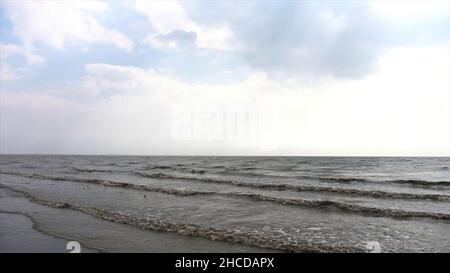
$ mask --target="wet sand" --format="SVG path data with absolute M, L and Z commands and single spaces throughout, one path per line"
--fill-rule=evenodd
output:
M 7 212 L 0 212 L 0 253 L 20 253 L 24 252 L 31 253 L 47 252 L 54 253 L 58 253 L 67 252 L 66 249 L 67 240 L 48 235 L 36 229 L 32 219 L 23 214 Z

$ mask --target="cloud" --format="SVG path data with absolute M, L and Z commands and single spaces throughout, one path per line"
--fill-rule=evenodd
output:
M 36 152 L 77 153 L 175 154 L 204 153 L 220 147 L 219 143 L 227 143 L 224 139 L 208 139 L 210 124 L 217 125 L 214 118 L 206 116 L 194 117 L 193 113 L 200 110 L 206 113 L 215 113 L 213 109 L 237 108 L 243 115 L 253 111 L 248 107 L 259 106 L 255 99 L 259 102 L 269 103 L 265 95 L 267 89 L 276 89 L 279 93 L 281 85 L 271 81 L 265 74 L 256 74 L 236 85 L 195 85 L 186 83 L 174 77 L 162 73 L 130 66 L 124 66 L 96 63 L 86 65 L 86 74 L 76 83 L 55 87 L 59 92 L 55 93 L 51 90 L 41 89 L 31 93 L 25 92 L 7 92 L 2 93 L 0 122 L 2 134 L 0 146 L 3 152 Z M 233 145 L 243 146 L 247 149 L 257 149 L 258 145 L 254 138 L 232 139 Z M 175 124 L 188 127 L 187 138 L 177 139 L 173 132 Z M 71 98 L 73 92 L 87 94 L 86 98 Z M 206 144 L 203 148 L 202 141 L 193 138 L 197 131 Z M 192 127 L 198 122 L 204 123 L 198 131 Z M 32 121 L 32 126 L 15 126 Z M 186 117 L 191 122 L 189 126 L 184 123 Z M 219 153 L 227 152 L 219 149 Z
M 45 62 L 43 57 L 34 53 L 32 49 L 26 48 L 28 47 L 12 44 L 8 44 L 0 43 L 0 78 L 3 81 L 9 81 L 16 80 L 22 78 L 24 69 L 41 65 Z M 13 66 L 9 63 L 15 56 L 18 56 L 26 61 L 26 65 L 20 66 Z
M 374 71 L 377 58 L 382 51 L 382 28 L 364 2 L 341 3 L 325 2 L 320 3 L 305 1 L 298 2 L 271 2 L 264 5 L 255 5 L 248 14 L 245 14 L 236 20 L 233 28 L 240 42 L 240 47 L 245 58 L 252 67 L 262 69 L 274 73 L 283 73 L 293 75 L 318 76 L 325 76 L 329 75 L 342 78 L 357 78 Z M 250 21 L 246 20 L 253 14 L 259 14 Z
M 450 69 L 449 59 L 441 57 L 449 52 L 449 44 L 439 46 L 416 48 L 399 47 L 386 51 L 379 60 L 380 70 L 365 78 L 351 81 L 329 79 L 313 86 L 294 81 L 282 81 L 271 78 L 264 72 L 255 73 L 239 82 L 228 84 L 190 84 L 170 75 L 137 67 L 95 63 L 86 65 L 84 75 L 78 82 L 55 87 L 62 93 L 51 94 L 44 89 L 31 92 L 2 92 L 0 123 L 2 134 L 0 145 L 2 152 L 110 153 L 127 154 L 212 154 L 221 155 L 244 154 L 268 154 L 264 147 L 277 147 L 269 154 L 292 155 L 449 155 L 450 121 L 450 101 L 448 73 Z M 83 99 L 70 97 L 73 92 L 96 94 Z M 30 126 L 17 126 L 17 124 L 30 124 Z
M 296 155 L 450 155 L 450 94 L 449 31 L 450 11 L 445 7 L 421 10 L 419 6 L 407 12 L 400 8 L 393 10 L 372 6 L 371 2 L 312 2 L 308 1 L 272 2 L 143 2 L 108 7 L 108 2 L 41 2 L 2 2 L 5 30 L 1 45 L 0 152 L 159 154 L 265 154 L 265 147 L 277 147 L 271 154 Z M 134 48 L 133 41 L 100 19 L 120 16 L 120 30 L 137 40 L 143 40 L 146 44 L 130 54 L 125 52 Z M 99 42 L 112 44 L 124 50 L 101 50 L 88 45 Z M 47 65 L 25 80 L 24 72 L 43 63 Z M 181 48 L 185 50 L 148 50 L 147 44 L 154 48 Z M 72 45 L 89 48 L 88 52 L 73 51 Z
M 286 75 L 290 77 L 319 78 L 330 76 L 345 79 L 356 79 L 370 75 L 377 70 L 377 60 L 385 51 L 397 46 L 428 45 L 442 42 L 450 38 L 450 5 L 446 1 L 400 1 L 270 1 L 265 3 L 253 2 L 225 3 L 221 2 L 199 3 L 182 3 L 191 18 L 200 24 L 226 23 L 233 35 L 233 47 L 252 68 L 263 70 L 272 75 Z
M 175 48 L 181 46 L 186 47 L 190 47 L 195 44 L 198 35 L 194 32 L 190 32 L 179 30 L 178 29 L 173 31 L 166 34 L 161 34 L 152 36 L 148 36 L 144 41 L 154 48 Z
M 173 77 L 150 70 L 145 70 L 137 67 L 129 66 L 121 66 L 98 63 L 85 65 L 86 74 L 81 81 L 82 86 L 90 90 L 94 90 L 94 94 L 118 94 L 122 95 L 151 94 L 156 94 L 162 90 L 163 90 L 167 96 L 171 92 L 180 92 L 186 89 L 186 85 L 180 83 L 180 81 Z
M 108 29 L 98 23 L 95 17 L 96 13 L 101 13 L 106 11 L 107 6 L 106 2 L 90 1 L 66 1 L 62 2 L 56 1 L 6 1 L 4 4 L 8 12 L 9 18 L 12 24 L 12 32 L 21 39 L 27 48 L 31 48 L 37 43 L 39 43 L 60 49 L 64 47 L 66 43 L 112 43 L 117 47 L 131 52 L 134 43 L 125 35 L 117 31 Z
M 0 57 L 3 59 L 7 59 L 14 56 L 19 56 L 23 57 L 27 61 L 28 65 L 36 65 L 43 64 L 45 59 L 41 56 L 34 53 L 29 49 L 23 46 L 16 45 L 12 44 L 6 44 L 0 43 Z
M 0 81 L 9 81 L 18 79 L 20 77 L 7 63 L 1 62 L 0 63 Z
M 449 12 L 450 4 L 448 1 L 435 1 L 411 0 L 403 0 L 385 1 L 369 0 L 368 3 L 373 10 L 385 16 L 394 17 L 393 19 L 402 19 L 421 16 L 442 16 Z
M 132 9 L 138 12 L 145 15 L 153 28 L 154 32 L 146 37 L 143 41 L 154 47 L 166 47 L 173 48 L 182 44 L 185 39 L 181 39 L 180 35 L 188 35 L 190 41 L 195 40 L 195 43 L 198 48 L 222 51 L 226 51 L 231 49 L 231 45 L 232 33 L 226 25 L 202 25 L 192 20 L 181 5 L 173 1 L 137 1 Z

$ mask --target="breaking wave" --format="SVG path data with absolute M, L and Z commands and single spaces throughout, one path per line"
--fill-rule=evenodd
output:
M 101 179 L 97 179 L 83 178 L 64 176 L 65 177 L 57 176 L 52 176 L 40 174 L 31 174 L 8 172 L 1 172 L 1 174 L 13 175 L 20 176 L 33 179 L 40 179 L 61 181 L 74 182 L 90 183 L 100 185 L 114 187 L 128 188 L 138 190 L 165 193 L 185 196 L 190 195 L 209 194 L 212 192 L 205 192 L 185 190 L 170 189 L 166 188 L 154 187 L 146 185 L 140 185 L 122 182 L 113 181 Z
M 149 166 L 144 168 L 144 170 L 173 170 L 186 171 L 193 174 L 203 174 L 207 171 L 204 170 L 198 169 L 192 169 L 185 167 L 181 167 L 182 165 L 173 166 L 163 165 L 156 165 L 154 166 Z
M 416 217 L 423 218 L 428 218 L 440 220 L 450 220 L 450 214 L 429 212 L 413 211 L 406 211 L 397 209 L 383 208 L 378 208 L 358 205 L 335 201 L 277 197 L 255 193 L 245 192 L 219 192 L 205 191 L 183 190 L 168 188 L 163 188 L 145 185 L 140 185 L 122 182 L 113 181 L 98 179 L 90 179 L 71 177 L 67 177 L 51 176 L 39 174 L 7 173 L 1 173 L 3 174 L 16 175 L 28 178 L 75 182 L 90 183 L 104 186 L 126 188 L 137 190 L 170 194 L 181 196 L 206 195 L 218 195 L 236 197 L 243 197 L 261 201 L 266 201 L 286 205 L 291 205 L 304 207 L 323 208 L 337 208 L 344 212 L 356 213 L 364 215 L 385 217 L 404 218 L 412 218 Z M 449 200 L 449 196 L 445 196 L 447 201 Z
M 375 183 L 379 183 L 400 184 L 406 184 L 422 186 L 450 186 L 450 181 L 431 181 L 421 180 L 411 179 L 389 180 L 382 181 L 376 180 L 372 180 L 360 178 L 344 177 L 319 177 L 319 180 L 325 181 L 336 182 L 356 182 Z
M 307 242 L 295 242 L 275 238 L 262 234 L 258 234 L 237 230 L 232 230 L 224 228 L 210 227 L 186 223 L 179 223 L 158 219 L 145 218 L 118 212 L 112 212 L 93 207 L 79 205 L 66 202 L 51 201 L 38 198 L 27 192 L 6 186 L 0 184 L 0 186 L 22 194 L 32 202 L 54 208 L 76 210 L 100 219 L 127 225 L 135 226 L 141 229 L 145 230 L 169 232 L 177 233 L 181 235 L 197 237 L 218 241 L 218 240 L 233 243 L 237 243 L 264 248 L 293 252 L 366 252 L 362 248 Z
M 256 194 L 239 193 L 237 194 L 241 196 L 245 196 L 259 200 L 266 201 L 273 201 L 281 204 L 290 205 L 295 205 L 307 207 L 326 208 L 332 207 L 337 208 L 343 211 L 357 213 L 366 215 L 383 217 L 404 218 L 429 218 L 439 220 L 450 220 L 450 214 L 442 213 L 429 212 L 411 211 L 405 211 L 396 209 L 384 208 L 379 208 L 363 206 L 334 201 L 324 200 L 311 200 L 299 199 L 281 198 Z
M 395 184 L 422 187 L 447 186 L 450 186 L 450 181 L 431 181 L 415 179 L 381 180 L 374 180 L 362 178 L 352 177 L 343 177 L 321 176 L 295 175 L 268 174 L 261 173 L 241 172 L 237 172 L 233 169 L 229 169 L 217 173 L 227 175 L 235 175 L 253 177 L 273 178 L 294 179 L 301 179 L 316 180 L 328 182 L 345 183 L 355 183 L 386 184 Z
M 205 177 L 184 176 L 160 173 L 148 173 L 137 171 L 132 172 L 142 177 L 161 179 L 176 179 L 196 181 L 198 182 L 213 183 L 228 184 L 240 187 L 246 187 L 263 189 L 282 190 L 292 190 L 297 191 L 334 193 L 367 196 L 377 198 L 388 198 L 411 199 L 425 200 L 442 201 L 450 201 L 450 195 L 430 194 L 422 194 L 404 193 L 368 190 L 364 190 L 344 188 L 336 188 L 320 186 L 321 187 L 304 185 L 282 184 L 256 183 L 231 180 L 216 179 Z
M 74 182 L 90 183 L 104 186 L 113 187 L 125 188 L 137 190 L 170 194 L 181 196 L 206 195 L 218 195 L 236 197 L 243 197 L 261 201 L 266 201 L 286 205 L 292 205 L 305 207 L 322 208 L 336 208 L 346 212 L 355 213 L 372 216 L 403 218 L 414 218 L 412 217 L 428 218 L 440 220 L 450 220 L 450 214 L 430 212 L 412 211 L 406 211 L 397 209 L 383 208 L 378 208 L 358 205 L 335 201 L 307 199 L 278 197 L 247 192 L 222 192 L 208 191 L 186 190 L 181 190 L 169 188 L 163 188 L 145 185 L 140 185 L 122 182 L 112 181 L 100 179 L 93 179 L 70 177 L 53 176 L 38 174 L 12 173 L 6 173 L 2 172 L 1 174 L 15 175 L 35 179 L 41 179 Z M 384 194 L 391 194 L 397 198 L 414 199 L 429 199 L 433 196 L 433 200 L 446 201 L 450 200 L 450 196 L 433 195 L 426 195 L 399 193 L 395 193 L 381 192 Z M 269 186 L 280 186 L 278 185 L 254 184 L 262 187 Z M 298 190 L 299 187 L 303 188 L 303 186 L 287 185 L 283 186 L 291 186 Z M 326 188 L 322 191 L 335 190 L 334 188 Z M 308 191 L 312 187 L 305 186 Z M 248 186 L 246 182 L 239 185 L 243 185 Z M 362 192 L 373 194 L 369 191 L 364 191 Z M 349 189 L 341 189 L 345 190 L 356 191 Z
M 90 173 L 95 172 L 115 172 L 115 170 L 101 169 L 85 168 L 73 167 L 72 169 L 78 172 L 86 172 Z
M 152 174 L 137 171 L 132 172 L 142 177 L 161 179 L 178 179 L 209 183 L 229 184 L 235 186 L 261 189 L 278 190 L 276 191 L 290 190 L 302 192 L 310 192 L 333 193 L 364 196 L 378 198 L 410 199 L 421 200 L 426 200 L 450 202 L 450 195 L 432 194 L 424 194 L 404 193 L 368 190 L 364 190 L 344 188 L 321 187 L 303 185 L 281 184 L 277 184 L 257 183 L 215 179 L 204 177 L 190 177 L 164 174 L 160 173 Z M 52 180 L 69 181 L 90 183 L 94 183 L 106 186 L 129 188 L 140 190 L 156 191 L 182 195 L 192 195 L 201 193 L 205 194 L 212 193 L 206 191 L 202 192 L 186 190 L 180 190 L 148 186 L 122 182 L 112 181 L 102 179 L 88 178 L 82 178 L 66 176 L 54 176 L 32 173 L 0 172 L 0 174 L 13 175 L 30 178 Z

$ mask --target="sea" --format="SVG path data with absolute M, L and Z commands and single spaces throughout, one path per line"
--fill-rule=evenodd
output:
M 69 155 L 2 155 L 0 157 L 0 251 L 67 252 L 66 243 L 73 240 L 80 243 L 81 251 L 98 252 L 374 252 L 450 252 L 450 157 L 291 157 L 203 156 L 107 156 Z

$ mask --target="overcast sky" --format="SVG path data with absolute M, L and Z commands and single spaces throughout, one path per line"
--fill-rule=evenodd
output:
M 62 1 L 0 1 L 0 74 L 1 80 L 0 107 L 0 153 L 138 154 L 205 155 L 450 155 L 450 1 L 341 1 L 239 2 L 213 1 L 208 2 Z

